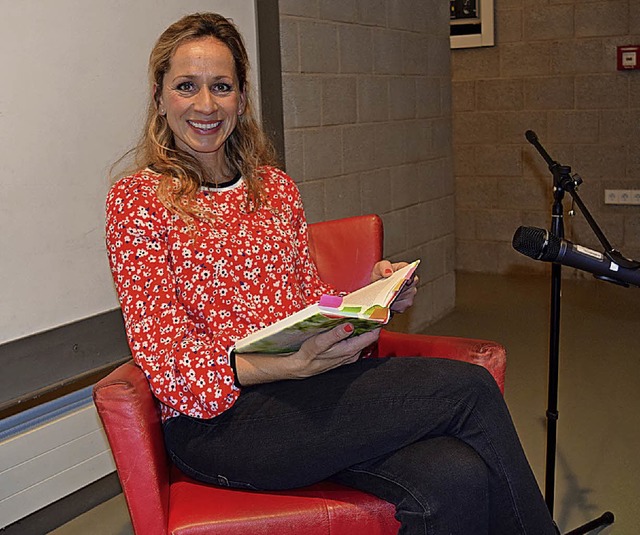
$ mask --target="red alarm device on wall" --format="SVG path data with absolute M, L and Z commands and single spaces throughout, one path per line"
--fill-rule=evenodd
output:
M 631 70 L 640 69 L 640 45 L 617 46 L 617 70 Z

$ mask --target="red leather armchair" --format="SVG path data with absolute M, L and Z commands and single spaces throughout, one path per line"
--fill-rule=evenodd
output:
M 279 492 L 256 492 L 214 487 L 197 482 L 180 473 L 169 461 L 164 448 L 158 408 L 143 374 L 133 363 L 125 363 L 94 386 L 94 399 L 111 447 L 134 529 L 136 535 L 190 535 L 213 534 L 236 535 L 310 535 L 330 533 L 334 535 L 389 535 L 397 533 L 400 524 L 394 519 L 394 506 L 369 494 L 328 482 L 323 482 L 306 488 Z M 379 217 L 371 215 L 326 222 L 310 225 L 310 248 L 322 278 L 343 290 L 352 290 L 368 282 L 372 265 L 382 257 L 382 223 Z M 471 362 L 487 367 L 503 389 L 506 362 L 505 351 L 501 345 L 488 341 L 395 333 L 383 330 L 378 345 L 377 356 L 423 355 L 444 357 Z

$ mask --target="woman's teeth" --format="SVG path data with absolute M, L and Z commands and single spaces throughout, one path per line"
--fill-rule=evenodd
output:
M 221 120 L 214 123 L 200 123 L 192 121 L 188 121 L 189 123 L 190 124 L 196 128 L 204 130 L 211 130 L 217 127 L 221 124 Z

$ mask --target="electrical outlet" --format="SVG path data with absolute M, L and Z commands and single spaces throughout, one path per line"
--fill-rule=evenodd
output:
M 619 203 L 622 204 L 630 204 L 630 202 L 632 198 L 631 191 L 629 190 L 619 190 Z
M 619 197 L 618 194 L 618 190 L 611 190 L 605 189 L 604 203 L 607 204 L 619 204 L 618 201 Z
M 612 190 L 606 189 L 604 200 L 605 204 L 624 205 L 640 205 L 640 190 L 631 190 L 627 189 L 619 190 Z

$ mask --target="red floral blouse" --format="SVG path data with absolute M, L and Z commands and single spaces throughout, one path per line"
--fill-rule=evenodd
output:
M 212 418 L 231 407 L 240 393 L 229 365 L 229 353 L 236 340 L 317 301 L 322 294 L 335 292 L 320 280 L 315 266 L 309 255 L 306 221 L 299 192 L 293 180 L 278 168 L 264 167 L 259 170 L 265 187 L 266 203 L 256 212 L 245 211 L 246 187 L 243 180 L 222 188 L 201 188 L 196 201 L 212 210 L 217 217 L 214 227 L 205 222 L 197 222 L 198 233 L 189 232 L 180 218 L 166 209 L 155 194 L 160 175 L 149 169 L 121 179 L 111 188 L 107 200 L 106 242 L 110 265 L 124 316 L 127 335 L 134 360 L 143 370 L 154 394 L 160 400 L 163 420 L 180 413 L 199 418 Z

